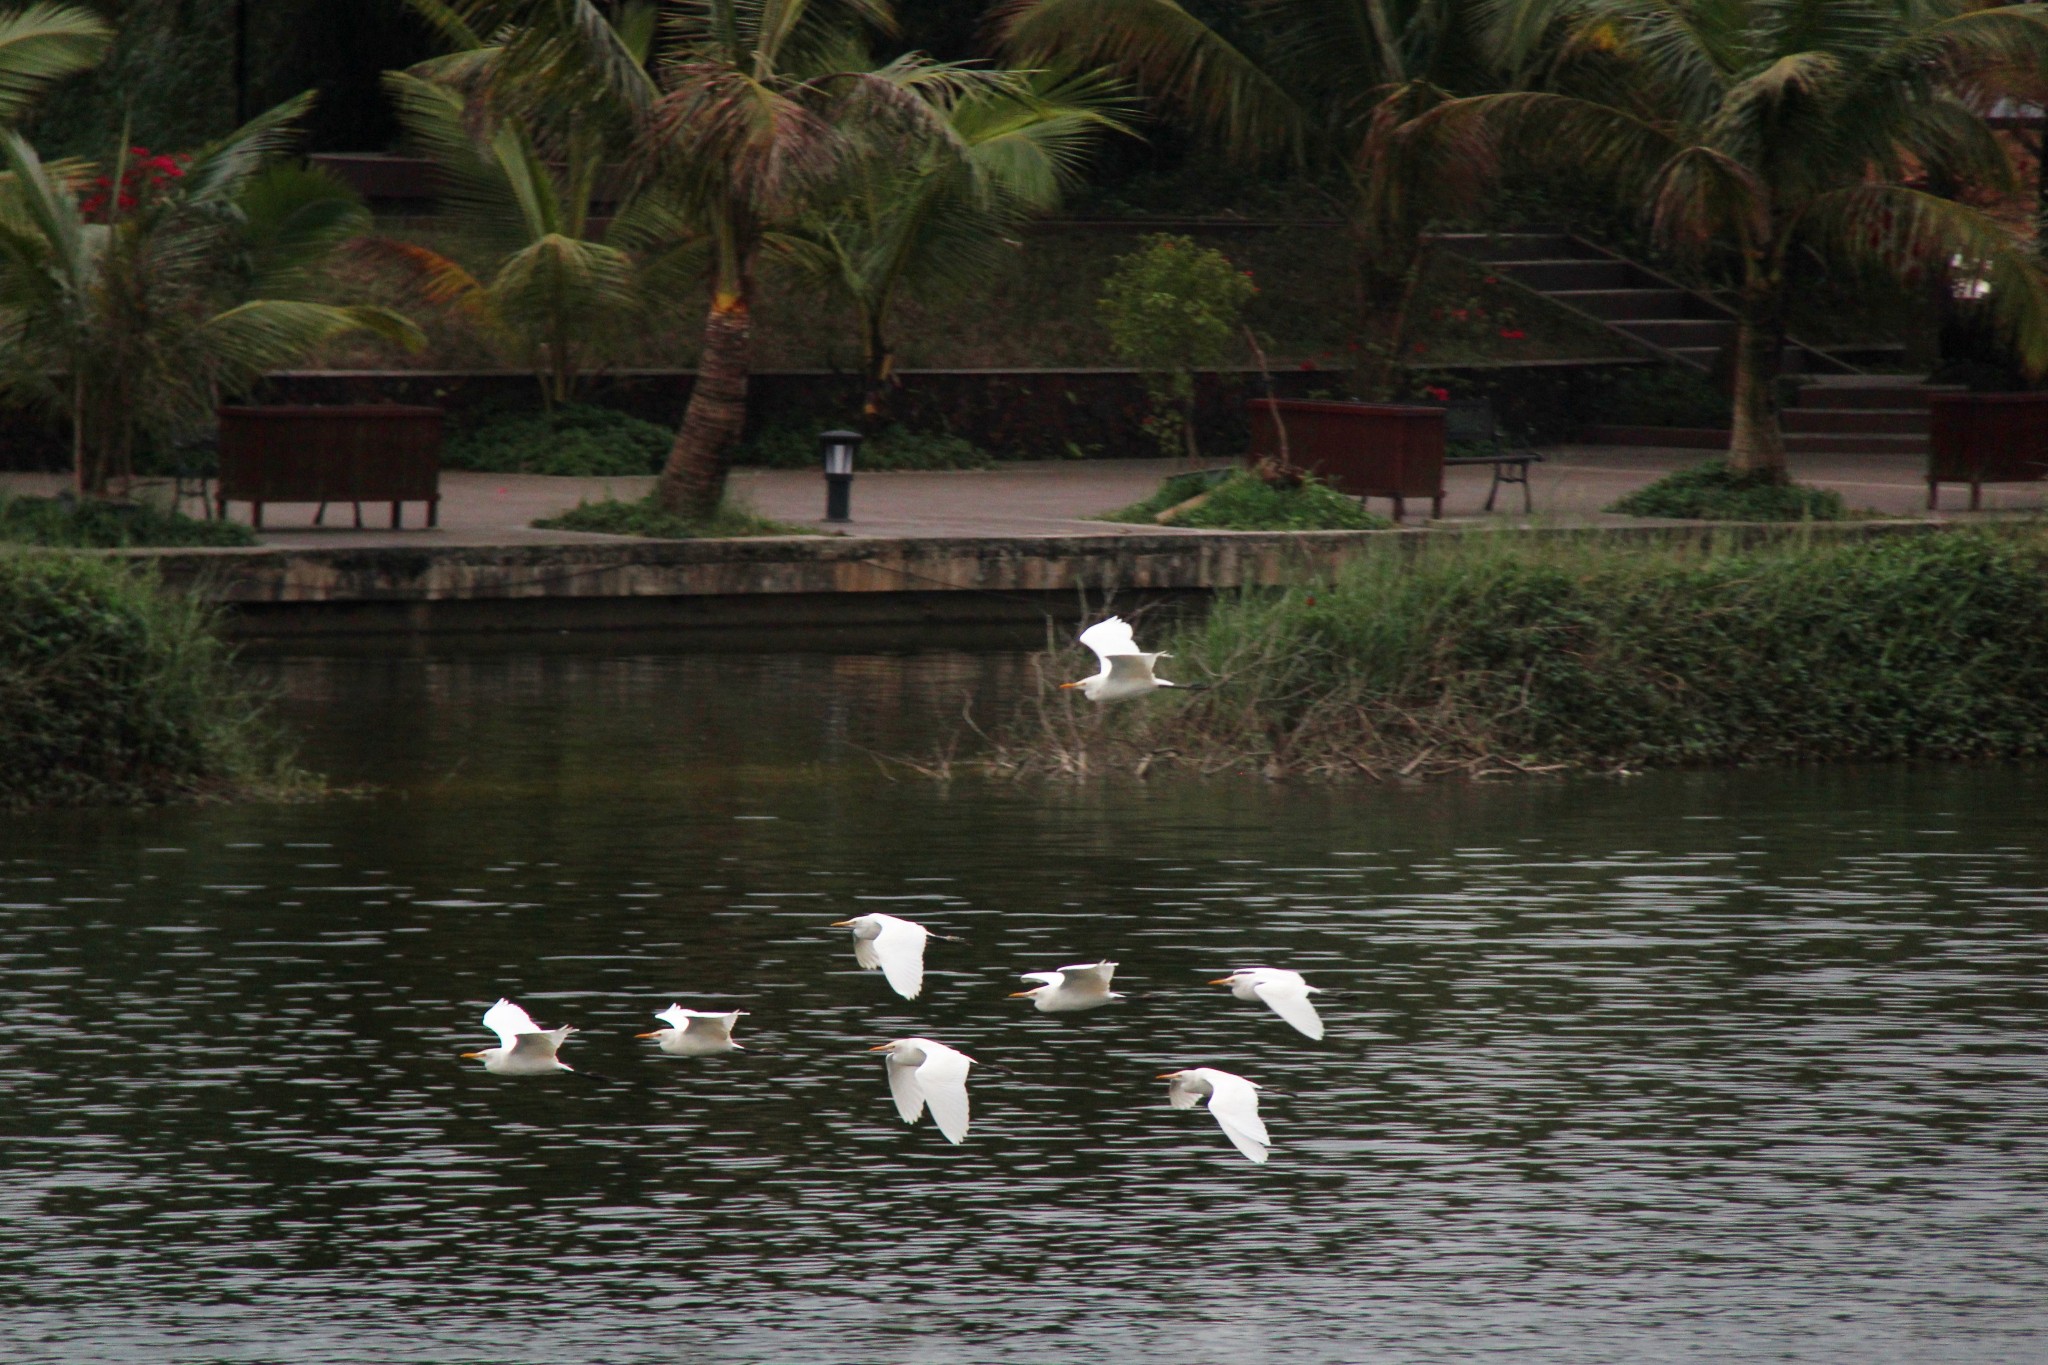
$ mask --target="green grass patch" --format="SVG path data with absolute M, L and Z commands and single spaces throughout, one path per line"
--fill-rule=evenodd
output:
M 143 572 L 95 557 L 0 551 L 0 810 L 52 805 L 144 803 L 203 796 L 304 796 L 320 790 L 318 781 L 295 769 L 252 693 L 235 677 L 209 610 L 189 598 L 167 593 Z
M 1176 527 L 1225 530 L 1362 530 L 1391 528 L 1390 520 L 1366 510 L 1359 501 L 1311 477 L 1295 487 L 1275 487 L 1241 468 L 1218 474 L 1212 470 L 1168 477 L 1152 496 L 1100 518 L 1105 521 L 1154 525 L 1159 514 L 1206 492 L 1207 501 L 1175 516 L 1169 524 Z
M 448 439 L 443 454 L 444 467 L 488 472 L 610 477 L 658 473 L 673 443 L 675 431 L 616 410 L 585 404 L 567 404 L 545 412 L 516 412 L 493 415 Z
M 1837 493 L 1732 470 L 1725 462 L 1715 461 L 1671 474 L 1621 498 L 1607 508 L 1608 512 L 1647 517 L 1750 522 L 1837 521 L 1850 515 L 1841 497 Z
M 553 517 L 534 520 L 534 527 L 665 539 L 724 538 L 819 534 L 812 529 L 769 520 L 729 498 L 709 520 L 693 522 L 662 509 L 652 493 L 644 499 L 625 501 L 610 498 L 584 503 Z
M 131 548 L 249 546 L 259 543 L 253 531 L 241 522 L 203 520 L 140 503 L 99 499 L 12 497 L 0 492 L 0 542 L 67 548 Z
M 1337 777 L 1472 774 L 1802 761 L 2007 758 L 2048 754 L 2048 533 L 2019 529 L 1878 535 L 1796 532 L 1759 547 L 1712 534 L 1649 546 L 1600 537 L 1451 536 L 1414 547 L 1385 541 L 1365 546 L 1332 581 L 1226 599 L 1204 620 L 1147 640 L 1175 655 L 1166 677 L 1212 686 L 1099 709 L 1047 690 L 1001 728 L 989 766 L 1004 772 L 1098 773 L 1162 767 Z M 1086 663 L 1059 657 L 1042 670 L 1049 679 L 1082 676 Z

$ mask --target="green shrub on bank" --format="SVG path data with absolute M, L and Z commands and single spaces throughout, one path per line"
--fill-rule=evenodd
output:
M 780 523 L 764 518 L 729 498 L 709 521 L 693 522 L 662 509 L 652 494 L 642 500 L 622 501 L 610 498 L 594 502 L 585 502 L 555 517 L 538 519 L 532 523 L 536 528 L 667 539 L 722 538 L 816 534 L 807 528 Z
M 995 463 L 990 453 L 964 438 L 946 433 L 918 432 L 893 424 L 865 438 L 855 460 L 860 471 L 980 469 Z M 773 420 L 745 440 L 735 453 L 735 465 L 787 469 L 812 469 L 820 466 L 819 434 L 830 427 L 797 421 Z
M 1311 477 L 1295 487 L 1274 487 L 1244 469 L 1218 475 L 1214 472 L 1196 472 L 1168 477 L 1152 496 L 1101 518 L 1109 522 L 1154 524 L 1159 514 L 1207 492 L 1207 501 L 1174 516 L 1169 524 L 1176 527 L 1223 530 L 1350 530 L 1390 528 L 1392 522 L 1365 509 L 1361 502 Z
M 96 557 L 0 552 L 0 809 L 72 804 L 140 803 L 203 795 L 293 794 L 317 785 L 285 763 L 251 696 L 230 672 L 228 651 L 213 632 L 207 610 L 190 599 L 165 593 L 147 577 Z
M 1710 540 L 1652 547 L 1584 537 L 1535 542 L 1490 536 L 1365 548 L 1332 583 L 1236 598 L 1154 646 L 1175 653 L 1174 680 L 1215 685 L 1098 711 L 1055 693 L 1004 729 L 992 765 L 1010 771 L 1078 772 L 1151 765 L 1346 776 L 1753 763 L 1767 761 L 1990 758 L 2048 754 L 2048 536 L 1945 531 L 1918 536 L 1796 537 L 1749 550 Z
M 1673 473 L 1621 498 L 1607 508 L 1608 512 L 1639 516 L 1684 519 L 1764 522 L 1841 520 L 1849 514 L 1839 494 L 1736 471 L 1720 460 Z
M 652 474 L 660 470 L 674 441 L 675 431 L 613 409 L 585 404 L 568 404 L 543 412 L 513 412 L 492 416 L 448 439 L 441 459 L 445 467 L 499 473 L 527 473 L 561 476 L 617 477 Z
M 137 503 L 92 499 L 12 497 L 0 492 L 0 542 L 56 547 L 91 548 L 247 546 L 258 544 L 254 531 L 240 522 L 203 520 Z

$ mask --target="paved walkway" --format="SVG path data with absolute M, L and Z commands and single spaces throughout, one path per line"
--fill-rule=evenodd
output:
M 824 494 L 822 476 L 812 471 L 740 470 L 733 476 L 732 489 L 758 512 L 780 521 L 859 537 L 1065 536 L 1169 529 L 1125 526 L 1090 519 L 1148 495 L 1173 467 L 1159 460 L 1102 460 L 1081 462 L 1020 462 L 982 471 L 865 473 L 853 482 L 853 522 L 832 528 L 821 522 Z M 408 505 L 406 529 L 385 530 L 386 505 L 365 505 L 366 530 L 353 530 L 351 508 L 329 507 L 326 528 L 311 527 L 311 505 L 272 505 L 266 509 L 265 543 L 294 546 L 368 546 L 401 544 L 514 545 L 608 541 L 615 537 L 533 529 L 529 523 L 587 499 L 640 497 L 652 486 L 649 478 L 578 479 L 445 472 L 439 529 L 424 530 L 418 504 Z M 1552 448 L 1533 472 L 1536 515 L 1523 517 L 1519 489 L 1503 488 L 1499 512 L 1483 512 L 1489 471 L 1466 467 L 1447 471 L 1446 523 L 1628 524 L 1601 511 L 1617 496 L 1706 457 L 1700 451 L 1570 446 Z M 1926 516 L 1922 460 L 1916 456 L 1794 455 L 1794 478 L 1841 492 L 1851 506 L 1902 516 Z M 2042 485 L 1996 485 L 1983 491 L 1986 511 L 2042 510 Z M 65 484 L 61 476 L 0 474 L 0 486 L 21 494 L 53 492 Z M 1967 488 L 1945 485 L 1941 517 L 1966 516 Z M 1427 503 L 1409 503 L 1410 525 L 1427 516 Z M 246 519 L 247 505 L 237 505 L 234 515 Z

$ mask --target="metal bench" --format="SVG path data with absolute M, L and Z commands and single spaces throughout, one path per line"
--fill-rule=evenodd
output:
M 1457 466 L 1493 465 L 1493 480 L 1484 506 L 1486 511 L 1493 512 L 1498 491 L 1502 484 L 1520 484 L 1524 490 L 1525 512 L 1533 511 L 1533 499 L 1529 479 L 1529 465 L 1544 458 L 1540 453 L 1523 446 L 1510 446 L 1503 441 L 1490 401 L 1484 398 L 1450 400 L 1446 408 L 1445 437 L 1447 446 L 1480 447 L 1486 454 L 1446 454 L 1443 463 L 1446 467 Z

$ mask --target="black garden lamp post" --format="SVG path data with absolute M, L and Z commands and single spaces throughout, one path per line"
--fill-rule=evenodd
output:
M 829 522 L 847 522 L 850 518 L 850 491 L 856 451 L 864 438 L 861 433 L 848 430 L 835 430 L 822 433 L 819 440 L 827 492 L 825 520 Z

